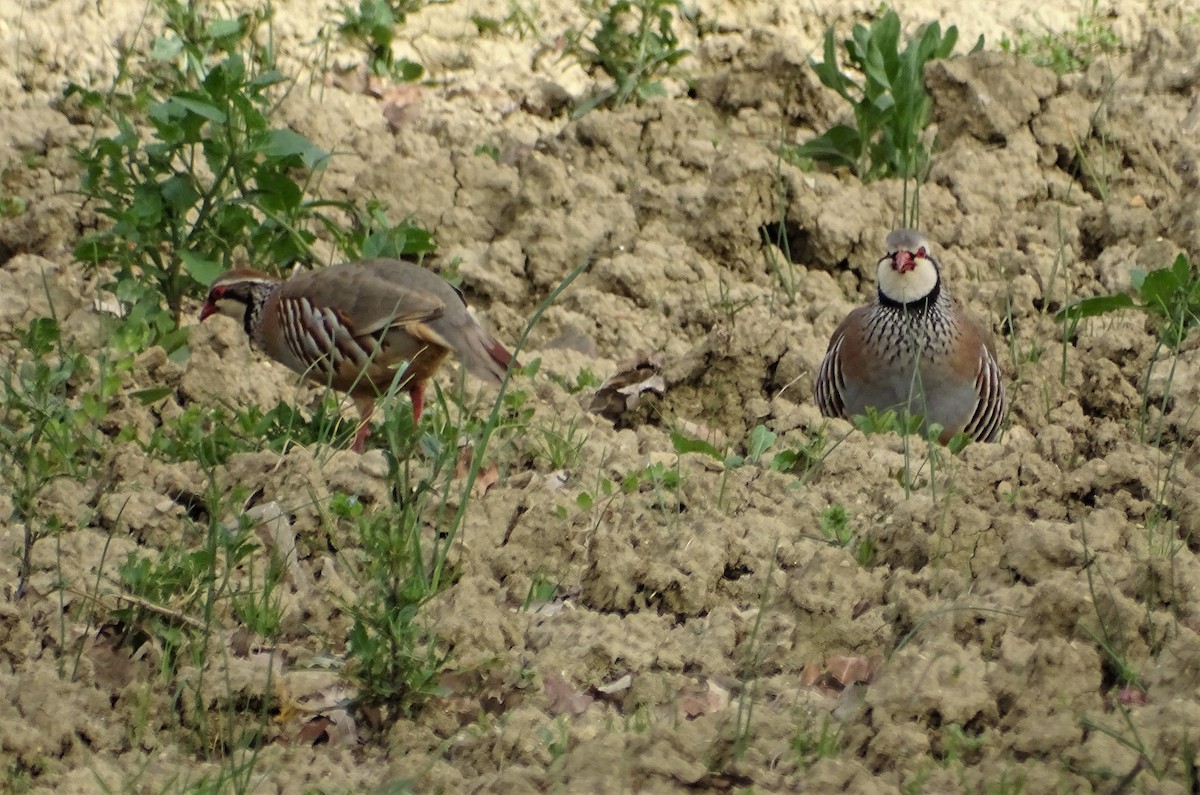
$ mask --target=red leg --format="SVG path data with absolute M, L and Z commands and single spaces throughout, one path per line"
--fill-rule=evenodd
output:
M 424 382 L 415 382 L 409 390 L 412 406 L 414 422 L 414 428 L 419 421 L 424 405 Z
M 354 402 L 360 414 L 361 418 L 355 437 L 350 449 L 355 452 L 362 453 L 365 448 L 365 442 L 370 432 L 369 421 L 372 415 L 374 406 L 374 400 L 367 398 L 354 398 Z

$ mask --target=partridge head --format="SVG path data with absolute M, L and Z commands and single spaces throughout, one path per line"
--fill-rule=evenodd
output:
M 877 296 L 873 302 L 852 311 L 834 331 L 814 385 L 815 399 L 823 415 L 848 419 L 870 407 L 879 411 L 894 410 L 923 416 L 925 423 L 942 425 L 940 441 L 944 444 L 961 431 L 975 441 L 996 441 L 1007 409 L 1006 396 L 991 334 L 965 314 L 951 297 L 943 281 L 940 266 L 925 235 L 910 229 L 892 231 L 885 240 L 886 253 L 878 262 Z
M 425 384 L 452 351 L 476 377 L 498 385 L 509 366 L 517 366 L 510 352 L 473 317 L 460 291 L 431 271 L 399 260 L 371 259 L 302 272 L 285 281 L 253 269 L 233 269 L 218 277 L 212 284 L 199 320 L 220 312 L 239 321 L 252 342 L 272 358 L 313 381 L 351 395 L 363 419 L 352 448 L 361 452 L 369 431 L 367 424 L 377 399 L 395 383 L 410 394 L 415 421 L 422 413 Z

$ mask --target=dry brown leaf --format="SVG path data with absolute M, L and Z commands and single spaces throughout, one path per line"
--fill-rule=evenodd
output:
M 871 679 L 871 664 L 869 658 L 860 656 L 848 656 L 834 655 L 826 659 L 826 668 L 833 681 L 842 686 L 859 683 L 868 683 Z
M 730 695 L 729 691 L 712 680 L 708 680 L 695 687 L 689 688 L 679 699 L 680 712 L 685 719 L 690 720 L 725 709 L 730 704 Z
M 581 715 L 594 700 L 592 696 L 574 689 L 561 675 L 554 672 L 549 672 L 543 676 L 543 686 L 550 703 L 548 708 L 552 714 L 568 714 L 574 717 Z
M 358 739 L 355 721 L 346 710 L 339 709 L 328 713 L 315 715 L 304 719 L 298 730 L 292 738 L 292 742 L 308 745 L 326 744 L 335 747 L 349 747 L 357 744 Z
M 230 638 L 230 648 L 235 656 L 244 658 L 249 656 L 250 647 L 253 639 L 253 634 L 247 627 L 243 626 L 233 632 Z
M 811 687 L 817 685 L 821 680 L 824 673 L 823 668 L 819 663 L 811 662 L 805 666 L 800 675 L 800 685 L 806 687 Z
M 1118 700 L 1120 704 L 1135 706 L 1141 706 L 1148 703 L 1148 694 L 1143 690 L 1133 687 L 1126 687 L 1120 689 L 1118 693 Z
M 472 487 L 472 495 L 477 498 L 482 497 L 493 486 L 499 481 L 498 469 L 494 461 L 479 469 Z M 469 474 L 474 454 L 474 449 L 472 445 L 464 445 L 460 451 L 455 466 L 455 479 L 463 479 Z
M 472 495 L 477 499 L 483 497 L 489 489 L 499 481 L 498 469 L 496 463 L 492 462 L 480 470 L 472 487 Z
M 605 695 L 609 695 L 629 689 L 632 684 L 632 674 L 628 673 L 610 683 L 600 685 L 595 688 L 597 692 Z
M 309 745 L 314 745 L 328 742 L 326 731 L 334 722 L 324 714 L 307 720 L 297 733 L 295 738 L 298 742 Z
M 118 646 L 114 639 L 102 635 L 87 643 L 87 655 L 92 662 L 94 680 L 98 683 L 111 688 L 113 692 L 119 691 L 136 679 L 138 675 L 138 667 L 134 662 L 128 648 Z
M 456 463 L 455 470 L 455 479 L 461 479 L 467 476 L 469 472 L 474 452 L 473 446 L 468 444 L 463 446 L 459 453 Z

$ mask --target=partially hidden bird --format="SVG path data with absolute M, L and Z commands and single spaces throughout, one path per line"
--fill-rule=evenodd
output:
M 452 351 L 476 377 L 499 386 L 509 367 L 520 367 L 507 348 L 472 316 L 461 292 L 436 273 L 417 265 L 393 259 L 368 259 L 304 271 L 286 280 L 253 269 L 237 268 L 225 272 L 212 283 L 199 320 L 220 313 L 240 321 L 252 343 L 272 358 L 312 381 L 350 395 L 362 418 L 351 449 L 362 452 L 369 432 L 368 424 L 377 399 L 394 384 L 410 396 L 414 420 L 419 420 L 423 409 L 425 384 Z
M 938 440 L 944 445 L 960 432 L 975 441 L 990 442 L 997 440 L 1007 409 L 1007 398 L 991 334 L 965 314 L 949 294 L 929 240 L 916 230 L 896 229 L 885 240 L 886 253 L 877 263 L 877 295 L 873 302 L 852 311 L 834 331 L 814 384 L 815 401 L 824 416 L 849 419 L 871 407 L 880 412 L 894 410 L 922 416 L 926 427 L 933 422 L 943 427 Z

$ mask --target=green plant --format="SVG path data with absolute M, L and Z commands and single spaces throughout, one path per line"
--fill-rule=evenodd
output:
M 392 715 L 413 710 L 438 691 L 437 678 L 447 658 L 431 628 L 422 624 L 421 609 L 429 599 L 441 591 L 454 576 L 452 551 L 490 442 L 511 400 L 507 389 L 511 373 L 506 373 L 489 415 L 484 420 L 455 426 L 441 389 L 437 393 L 441 411 L 426 413 L 427 419 L 414 428 L 409 411 L 384 411 L 383 433 L 389 462 L 390 502 L 368 515 L 357 501 L 335 500 L 331 509 L 354 522 L 360 542 L 354 567 L 359 574 L 358 599 L 345 607 L 353 623 L 346 645 L 347 671 L 358 687 L 358 701 L 386 708 Z M 545 311 L 589 264 L 586 260 L 578 264 L 538 305 L 513 348 L 513 357 L 518 356 L 530 332 Z M 460 448 L 469 450 L 465 475 L 460 469 Z M 456 480 L 460 482 L 456 508 L 450 503 Z M 394 384 L 384 401 L 397 400 Z M 422 535 L 426 528 L 433 532 L 428 543 Z
M 975 764 L 979 761 L 980 752 L 986 745 L 986 736 L 982 734 L 974 735 L 968 734 L 960 724 L 952 723 L 943 728 L 941 739 L 942 750 L 941 759 L 943 766 L 949 766 L 957 763 L 968 765 Z
M 575 58 L 589 73 L 599 69 L 613 81 L 613 85 L 587 98 L 576 107 L 572 117 L 576 118 L 601 105 L 616 109 L 632 100 L 639 104 L 650 98 L 666 94 L 661 81 L 689 51 L 682 48 L 674 29 L 676 16 L 685 17 L 680 0 L 582 0 L 582 8 L 588 19 L 584 26 L 567 32 L 563 55 Z
M 248 511 L 231 508 L 245 503 L 245 492 L 228 492 L 218 485 L 214 467 L 206 467 L 206 483 L 194 494 L 177 495 L 176 499 L 187 501 L 196 521 L 186 523 L 182 542 L 151 554 L 136 549 L 117 568 L 117 581 L 121 587 L 104 623 L 128 647 L 154 649 L 159 673 L 173 691 L 181 724 L 192 733 L 197 753 L 222 758 L 222 775 L 249 776 L 268 715 L 269 700 L 247 705 L 229 692 L 217 705 L 212 704 L 213 683 L 220 683 L 223 657 L 230 653 L 223 630 L 236 623 L 270 644 L 278 635 L 281 617 L 278 590 L 286 564 L 273 550 L 266 561 L 261 560 L 262 549 L 256 530 L 261 520 Z M 262 692 L 270 693 L 274 666 L 262 665 Z M 248 753 L 227 762 L 226 752 L 247 749 Z M 97 592 L 98 601 L 107 602 L 110 597 Z
M 149 439 L 142 443 L 146 451 L 169 461 L 195 461 L 205 466 L 221 466 L 235 453 L 270 449 L 282 453 L 294 445 L 313 445 L 318 443 L 334 448 L 346 446 L 355 434 L 356 422 L 342 418 L 337 397 L 329 393 L 306 416 L 291 404 L 282 402 L 266 412 L 252 405 L 240 410 L 193 404 L 154 430 Z M 149 403 L 159 397 L 158 389 L 147 395 Z
M 780 472 L 797 475 L 799 485 L 805 484 L 819 473 L 824 460 L 830 455 L 845 438 L 840 439 L 830 444 L 825 426 L 821 426 L 810 436 L 793 447 L 779 451 L 772 460 L 770 468 Z
M 59 530 L 60 520 L 46 514 L 37 502 L 44 489 L 59 478 L 83 479 L 100 460 L 101 444 L 96 422 L 107 412 L 107 404 L 120 387 L 120 376 L 102 359 L 95 370 L 88 358 L 64 338 L 55 317 L 42 317 L 17 332 L 17 341 L 23 354 L 9 359 L 0 374 L 3 403 L 0 407 L 0 475 L 12 499 L 12 513 L 8 520 L 23 528 L 23 540 L 14 599 L 23 597 L 32 571 L 32 549 L 37 542 Z
M 27 202 L 22 198 L 18 196 L 6 196 L 0 196 L 0 217 L 9 218 L 16 217 L 24 213 L 27 207 Z
M 541 571 L 536 571 L 531 578 L 529 589 L 520 609 L 527 610 L 552 602 L 559 592 L 560 581 L 549 577 Z
M 673 447 L 677 455 L 700 453 L 722 464 L 723 472 L 721 485 L 717 500 L 717 509 L 724 510 L 724 500 L 729 473 L 746 465 L 760 465 L 763 456 L 776 441 L 777 435 L 763 425 L 758 425 L 751 432 L 746 444 L 747 452 L 745 456 L 730 452 L 723 452 L 710 442 L 686 436 L 678 431 L 672 431 L 670 436 Z
M 105 118 L 116 132 L 98 136 L 76 153 L 83 170 L 81 189 L 109 225 L 85 235 L 74 251 L 76 258 L 95 267 L 112 266 L 114 278 L 104 286 L 125 306 L 126 322 L 148 328 L 147 339 L 173 351 L 187 340 L 178 324 L 183 298 L 198 296 L 217 274 L 236 263 L 275 272 L 297 261 L 314 259 L 310 248 L 318 228 L 326 228 L 344 251 L 353 256 L 357 244 L 392 251 L 397 241 L 379 207 L 369 205 L 365 213 L 346 202 L 324 201 L 306 196 L 331 155 L 289 128 L 272 126 L 271 114 L 292 82 L 275 67 L 272 47 L 258 42 L 270 13 L 262 10 L 228 19 L 208 15 L 206 6 L 172 0 L 154 0 L 164 17 L 164 28 L 146 62 L 134 62 L 132 43 L 120 58 L 117 75 L 105 92 L 71 84 L 64 93 Z M 401 244 L 422 249 L 421 240 L 405 224 Z M 359 231 L 345 231 L 341 219 L 349 218 Z
M 821 513 L 819 526 L 822 534 L 826 540 L 841 546 L 846 546 L 854 538 L 854 532 L 850 525 L 850 517 L 844 506 L 839 504 L 829 506 Z
M 532 451 L 535 457 L 544 459 L 552 470 L 568 469 L 576 463 L 588 438 L 587 434 L 580 431 L 578 417 L 573 417 L 568 422 L 558 418 L 547 425 L 537 425 L 532 436 Z
M 834 27 L 827 29 L 824 41 L 824 62 L 812 62 L 819 79 L 853 107 L 854 125 L 837 124 L 813 140 L 785 150 L 785 157 L 793 162 L 809 160 L 848 168 L 865 182 L 888 177 L 914 178 L 919 183 L 923 178 L 930 155 L 930 147 L 920 139 L 930 119 L 931 101 L 923 86 L 923 69 L 929 61 L 949 57 L 959 37 L 956 26 L 948 27 L 943 37 L 939 23 L 930 23 L 900 51 L 900 18 L 892 9 L 874 19 L 868 27 L 857 24 L 842 45 L 849 68 L 861 75 L 861 83 L 839 67 Z M 982 36 L 971 51 L 982 49 Z
M 817 760 L 836 757 L 840 748 L 842 727 L 827 714 L 823 714 L 819 723 L 813 718 L 798 724 L 791 742 L 791 747 L 798 765 L 802 769 L 808 768 Z
M 822 537 L 831 544 L 843 548 L 854 547 L 855 559 L 861 566 L 868 566 L 874 557 L 875 549 L 875 542 L 868 537 L 860 538 L 851 525 L 851 516 L 841 504 L 834 504 L 822 511 L 819 518 L 819 527 Z
M 1200 274 L 1196 273 L 1186 255 L 1181 252 L 1170 266 L 1150 271 L 1131 269 L 1130 280 L 1137 297 L 1124 293 L 1088 297 L 1076 301 L 1056 313 L 1056 320 L 1064 324 L 1067 334 L 1073 337 L 1081 320 L 1127 309 L 1135 309 L 1146 313 L 1157 330 L 1158 337 L 1143 383 L 1142 433 L 1145 437 L 1149 408 L 1149 387 L 1151 375 L 1165 348 L 1173 351 L 1172 363 L 1164 389 L 1163 408 L 1165 412 L 1174 381 L 1180 345 L 1193 328 L 1200 324 Z
M 1002 36 L 999 43 L 1000 49 L 1028 59 L 1038 65 L 1051 68 L 1060 75 L 1084 70 L 1101 55 L 1119 52 L 1122 47 L 1121 39 L 1112 26 L 1101 18 L 1098 8 L 1098 0 L 1091 0 L 1090 4 L 1082 8 L 1075 21 L 1075 26 L 1072 30 L 1056 33 L 1048 29 L 1040 35 L 1023 28 L 1017 30 L 1012 38 Z
M 508 14 L 500 19 L 473 13 L 471 19 L 480 34 L 498 35 L 503 32 L 508 32 L 518 40 L 523 41 L 527 38 L 535 38 L 539 35 L 541 14 L 539 3 L 533 0 L 526 7 L 518 0 L 508 0 Z
M 335 31 L 351 44 L 363 47 L 367 54 L 367 65 L 372 74 L 387 77 L 404 82 L 419 80 L 425 74 L 421 64 L 405 59 L 396 59 L 393 50 L 396 29 L 405 23 L 409 15 L 415 13 L 427 4 L 426 0 L 359 0 L 357 8 L 343 4 L 339 10 L 342 17 Z
M 436 639 L 418 620 L 418 610 L 438 589 L 429 579 L 421 536 L 421 511 L 437 498 L 431 489 L 444 486 L 440 479 L 413 478 L 408 466 L 395 466 L 393 474 L 399 477 L 398 487 L 416 491 L 369 516 L 356 516 L 362 568 L 357 600 L 346 607 L 353 624 L 346 643 L 347 670 L 357 686 L 360 702 L 406 713 L 437 692 L 437 677 L 448 655 L 437 647 Z M 450 467 L 444 479 L 452 475 L 454 450 L 443 447 L 434 467 Z
M 585 367 L 579 371 L 573 381 L 558 373 L 548 373 L 548 378 L 556 383 L 572 395 L 579 394 L 580 392 L 594 390 L 600 386 L 602 381 L 593 371 Z

